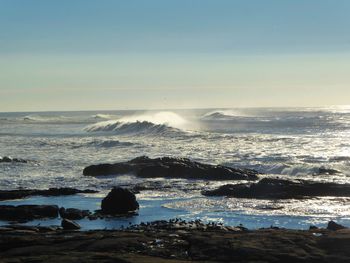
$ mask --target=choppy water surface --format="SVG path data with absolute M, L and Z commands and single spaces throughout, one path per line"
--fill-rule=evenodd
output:
M 151 157 L 172 156 L 186 157 L 202 162 L 252 168 L 271 176 L 288 177 L 350 184 L 350 107 L 334 107 L 332 108 L 262 109 L 239 109 L 163 111 L 57 112 L 33 113 L 0 113 L 0 156 L 9 156 L 31 160 L 29 164 L 0 164 L 0 189 L 64 187 L 89 188 L 101 190 L 100 196 L 66 197 L 62 199 L 72 207 L 87 207 L 92 210 L 98 208 L 99 199 L 114 185 L 127 185 L 143 181 L 130 176 L 96 178 L 83 176 L 82 171 L 84 167 L 95 163 L 125 161 L 141 155 L 147 155 Z M 172 218 L 177 216 L 187 219 L 199 218 L 209 221 L 219 221 L 234 225 L 241 223 L 250 227 L 277 225 L 296 228 L 304 228 L 311 224 L 323 224 L 330 219 L 334 219 L 350 226 L 350 213 L 349 198 L 316 198 L 304 200 L 286 200 L 276 201 L 228 198 L 208 198 L 201 196 L 200 189 L 210 188 L 227 182 L 210 183 L 203 181 L 172 180 L 174 187 L 171 191 L 146 191 L 138 195 L 141 205 L 140 216 L 130 219 L 122 219 L 107 223 L 103 222 L 86 223 L 87 228 L 119 227 L 128 221 L 133 223 L 158 219 Z M 56 203 L 69 207 L 56 199 L 33 198 L 24 201 L 34 203 Z M 331 175 L 320 173 L 320 168 L 335 169 L 338 173 Z

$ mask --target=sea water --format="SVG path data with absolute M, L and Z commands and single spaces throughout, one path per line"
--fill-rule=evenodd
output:
M 329 219 L 350 226 L 350 198 L 322 197 L 299 200 L 266 200 L 208 197 L 201 196 L 201 190 L 210 189 L 229 182 L 210 182 L 203 180 L 157 179 L 141 179 L 131 175 L 96 177 L 82 176 L 83 167 L 93 164 L 125 161 L 143 155 L 154 157 L 170 156 L 185 157 L 201 162 L 254 169 L 264 174 L 263 177 L 277 177 L 341 183 L 350 183 L 350 107 L 329 107 L 327 108 L 269 108 L 176 110 L 170 111 L 110 111 L 76 112 L 0 113 L 0 156 L 10 156 L 30 160 L 30 163 L 0 163 L 0 186 L 1 190 L 24 188 L 45 189 L 51 187 L 68 187 L 99 190 L 98 194 L 57 197 L 33 197 L 22 200 L 5 201 L 0 204 L 56 204 L 60 206 L 94 210 L 99 208 L 101 200 L 113 186 L 119 185 L 127 187 L 149 180 L 166 184 L 172 188 L 144 191 L 136 195 L 141 207 L 138 216 L 110 220 L 80 221 L 84 229 L 116 228 L 142 222 L 179 217 L 187 220 L 198 219 L 232 225 L 242 224 L 250 228 L 277 226 L 292 228 L 307 228 L 310 224 L 324 226 Z M 30 224 L 59 224 L 59 220 L 32 221 Z M 322 169 L 330 169 L 338 171 L 334 174 L 322 173 Z

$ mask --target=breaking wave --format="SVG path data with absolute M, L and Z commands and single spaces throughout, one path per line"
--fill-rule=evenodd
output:
M 154 114 L 146 114 L 131 116 L 124 117 L 117 120 L 113 120 L 105 121 L 90 125 L 84 129 L 88 132 L 112 132 L 116 134 L 130 134 L 153 135 L 172 135 L 181 133 L 182 134 L 186 132 L 182 129 L 187 122 L 182 117 L 177 114 L 170 112 L 159 112 Z
M 341 175 L 342 173 L 340 169 L 335 168 L 331 166 L 316 165 L 302 164 L 290 164 L 277 163 L 273 164 L 265 164 L 247 165 L 243 167 L 254 169 L 262 173 L 267 174 L 277 175 L 298 176 L 330 176 Z
M 52 115 L 43 115 L 31 114 L 33 115 L 28 115 L 10 119 L 10 121 L 15 122 L 34 124 L 63 124 L 82 123 L 91 123 L 91 120 L 88 120 L 83 118 L 79 116 L 72 116 Z
M 200 118 L 203 120 L 218 120 L 227 119 L 231 119 L 239 117 L 245 117 L 232 110 L 221 110 L 219 111 L 212 111 L 205 114 Z
M 95 114 L 97 115 L 92 115 L 91 118 L 97 120 L 107 120 L 114 119 L 116 116 L 108 114 Z
M 156 124 L 151 122 L 145 121 L 128 122 L 112 121 L 107 121 L 105 122 L 100 122 L 89 126 L 84 129 L 88 132 L 112 132 L 116 134 L 129 134 L 152 135 L 164 135 L 178 133 L 182 133 L 185 131 L 163 124 Z
M 28 122 L 56 122 L 69 120 L 70 119 L 64 116 L 49 116 L 31 115 L 27 115 L 22 118 L 18 119 Z

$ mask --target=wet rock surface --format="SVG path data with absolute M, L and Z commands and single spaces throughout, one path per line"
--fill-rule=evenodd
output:
M 208 196 L 224 196 L 240 198 L 274 199 L 281 199 L 302 198 L 320 196 L 337 196 L 350 197 L 350 184 L 323 183 L 300 180 L 291 181 L 282 179 L 269 178 L 265 178 L 256 183 L 235 184 L 237 185 L 229 184 L 225 185 L 213 190 L 202 191 L 202 194 Z
M 251 231 L 238 228 L 228 228 L 214 224 L 204 224 L 198 221 L 188 222 L 180 220 L 161 221 L 133 226 L 126 230 L 110 231 L 63 231 L 56 228 L 24 227 L 25 228 L 7 226 L 0 229 L 0 254 L 1 262 L 188 262 L 192 261 L 199 262 L 350 262 L 350 255 L 349 245 L 350 241 L 350 229 L 345 229 L 334 231 L 324 229 L 302 230 L 291 230 L 275 228 L 263 229 Z
M 7 205 L 0 205 L 0 220 L 15 221 L 27 221 L 35 219 L 50 218 L 56 218 L 58 215 L 58 206 L 54 205 L 21 205 L 17 206 Z
M 189 159 L 183 158 L 165 157 L 152 159 L 145 156 L 142 156 L 126 162 L 111 164 L 101 164 L 89 166 L 84 169 L 83 174 L 89 176 L 115 175 L 128 174 L 134 174 L 143 178 L 155 178 L 159 177 L 168 178 L 196 179 L 217 180 L 258 180 L 258 172 L 253 170 L 233 168 L 225 166 L 205 164 L 193 161 Z
M 98 191 L 90 190 L 80 190 L 72 188 L 50 188 L 45 190 L 31 189 L 8 190 L 0 190 L 0 201 L 7 200 L 24 198 L 26 197 L 39 195 L 40 196 L 57 196 L 72 195 L 80 193 L 95 193 Z
M 119 187 L 114 187 L 102 201 L 101 204 L 101 213 L 110 215 L 127 214 L 131 212 L 134 212 L 139 209 L 139 205 L 136 199 L 136 197 L 134 193 L 127 189 L 126 189 Z

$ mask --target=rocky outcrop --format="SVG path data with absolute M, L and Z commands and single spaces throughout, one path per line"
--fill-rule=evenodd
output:
M 115 175 L 128 174 L 134 174 L 143 178 L 154 178 L 158 177 L 169 178 L 199 179 L 214 180 L 258 180 L 258 172 L 253 170 L 247 169 L 232 168 L 226 166 L 205 164 L 193 161 L 189 159 L 168 157 L 158 158 L 152 159 L 144 156 L 125 162 L 110 164 L 102 164 L 89 166 L 84 169 L 83 174 L 89 176 Z
M 329 221 L 331 222 L 328 222 L 327 229 L 330 230 L 335 231 L 339 230 L 346 229 L 346 227 L 337 223 L 333 221 Z
M 72 188 L 50 188 L 46 190 L 29 189 L 11 190 L 0 190 L 0 201 L 7 200 L 24 198 L 26 197 L 38 195 L 43 196 L 55 196 L 72 195 L 80 193 L 95 193 L 98 191 L 90 190 L 80 190 Z
M 63 219 L 61 223 L 61 227 L 65 230 L 77 230 L 81 228 L 80 225 L 73 221 L 68 219 Z
M 102 200 L 101 205 L 101 211 L 103 214 L 116 215 L 123 214 L 127 214 L 131 212 L 135 212 L 139 207 L 139 205 L 136 199 L 136 196 L 132 192 L 127 189 L 125 189 L 118 187 L 114 187 L 109 194 Z
M 0 220 L 17 221 L 27 221 L 35 219 L 48 218 L 56 218 L 58 215 L 58 206 L 54 205 L 21 205 L 17 206 L 7 205 L 1 205 L 0 208 Z
M 0 157 L 0 163 L 28 163 L 28 161 L 23 159 L 8 157 L 10 156 L 3 156 L 5 157 Z
M 256 183 L 236 184 L 237 185 L 231 184 L 224 185 L 216 189 L 212 190 L 203 191 L 202 194 L 208 196 L 224 196 L 242 198 L 272 199 L 282 199 L 301 198 L 319 196 L 341 196 L 346 197 L 350 196 L 350 184 L 323 183 L 319 182 L 313 182 L 301 180 L 295 180 L 295 181 L 271 178 L 265 178 Z

